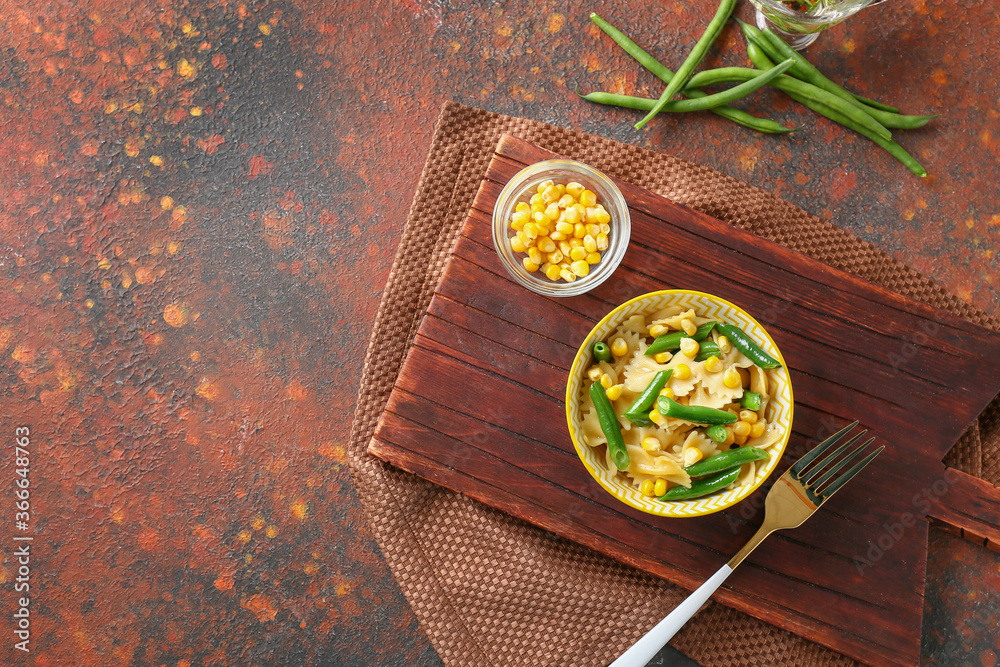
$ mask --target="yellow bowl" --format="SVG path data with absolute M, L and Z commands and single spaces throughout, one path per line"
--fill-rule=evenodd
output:
M 736 504 L 756 490 L 775 469 L 786 447 L 791 431 L 793 412 L 793 394 L 788 372 L 778 347 L 762 325 L 741 308 L 721 298 L 701 292 L 685 290 L 664 290 L 639 296 L 615 308 L 596 325 L 579 348 L 569 373 L 566 392 L 566 413 L 569 430 L 576 452 L 591 475 L 605 490 L 624 503 L 643 512 L 666 517 L 691 517 L 714 513 Z M 774 384 L 765 414 L 768 423 L 776 425 L 782 430 L 782 438 L 769 449 L 771 457 L 758 472 L 753 484 L 726 490 L 698 499 L 665 502 L 642 495 L 637 488 L 606 467 L 603 450 L 604 446 L 593 448 L 582 442 L 580 394 L 586 371 L 593 363 L 591 347 L 594 343 L 605 339 L 629 317 L 639 314 L 647 315 L 669 306 L 681 306 L 695 310 L 698 315 L 740 327 L 768 353 L 783 363 L 781 367 L 770 371 L 769 375 Z

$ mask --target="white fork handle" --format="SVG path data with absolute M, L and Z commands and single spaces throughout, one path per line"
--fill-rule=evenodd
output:
M 643 667 L 686 623 L 701 607 L 721 585 L 734 570 L 726 563 L 714 575 L 693 592 L 677 607 L 608 667 Z

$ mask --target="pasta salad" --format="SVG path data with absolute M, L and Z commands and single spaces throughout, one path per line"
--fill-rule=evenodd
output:
M 582 439 L 589 447 L 604 447 L 604 464 L 645 495 L 666 501 L 701 497 L 728 488 L 754 484 L 758 467 L 767 464 L 771 448 L 782 440 L 782 430 L 765 419 L 774 381 L 770 372 L 781 364 L 761 349 L 745 332 L 733 325 L 699 316 L 693 309 L 671 306 L 647 315 L 632 315 L 606 339 L 592 346 L 593 365 L 588 369 L 581 391 Z

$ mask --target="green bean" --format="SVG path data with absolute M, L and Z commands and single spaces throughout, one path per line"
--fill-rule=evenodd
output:
M 760 346 L 748 335 L 741 329 L 733 325 L 726 323 L 720 323 L 716 326 L 720 332 L 728 338 L 732 345 L 736 347 L 755 364 L 760 367 L 766 369 L 771 369 L 780 367 L 781 363 L 762 350 Z
M 717 324 L 713 321 L 698 326 L 696 332 L 693 336 L 688 336 L 684 331 L 677 331 L 657 337 L 645 352 L 645 356 L 653 356 L 659 353 L 667 351 L 673 352 L 679 349 L 681 338 L 690 337 L 699 342 L 705 340 Z M 653 100 L 647 100 L 649 103 Z
M 764 450 L 753 447 L 741 447 L 720 453 L 698 462 L 690 466 L 685 467 L 685 471 L 693 478 L 706 476 L 740 467 L 749 462 L 769 459 L 770 455 Z
M 659 497 L 659 501 L 670 501 L 690 499 L 702 497 L 724 488 L 735 482 L 740 474 L 740 467 L 721 473 L 715 476 L 692 482 L 691 487 L 676 486 L 668 490 L 664 495 Z
M 653 422 L 647 417 L 657 397 L 673 373 L 673 369 L 668 369 L 656 373 L 648 386 L 635 400 L 625 413 L 624 416 L 637 426 L 650 426 Z
M 740 401 L 741 406 L 746 409 L 754 411 L 760 410 L 763 400 L 762 394 L 756 392 L 744 391 Z
M 604 388 L 599 382 L 593 382 L 589 391 L 595 407 L 602 430 L 607 440 L 607 445 L 613 461 L 619 470 L 626 470 L 630 463 L 630 458 L 625 446 L 618 419 Z
M 904 115 L 889 112 L 873 107 L 868 106 L 858 100 L 848 91 L 825 76 L 803 56 L 792 48 L 767 27 L 762 31 L 757 31 L 771 48 L 770 51 L 765 44 L 758 44 L 772 60 L 777 61 L 792 58 L 796 63 L 791 71 L 792 75 L 842 98 L 871 116 L 886 128 L 913 129 L 921 127 L 937 116 L 933 115 L 928 116 Z M 751 32 L 758 29 L 751 27 Z
M 659 111 L 677 113 L 707 110 L 742 98 L 769 83 L 779 76 L 793 64 L 789 58 L 775 68 L 748 80 L 737 86 L 699 99 L 677 100 L 668 102 L 660 107 Z M 628 106 L 628 100 L 634 98 L 606 92 L 597 91 L 584 96 L 583 99 L 593 102 L 618 106 Z
M 593 345 L 593 354 L 595 361 L 599 362 L 601 361 L 610 363 L 613 358 L 611 351 L 607 344 L 602 341 L 599 341 Z
M 705 429 L 706 436 L 710 438 L 713 441 L 720 444 L 724 442 L 727 436 L 727 431 L 724 425 L 711 425 Z
M 812 102 L 797 94 L 789 91 L 784 91 L 793 99 L 822 115 L 864 136 L 879 145 L 907 167 L 915 174 L 921 177 L 927 177 L 926 169 L 897 143 L 891 139 L 887 140 L 869 129 L 854 122 L 851 118 L 829 109 L 822 110 L 813 105 Z M 752 42 L 748 41 L 747 50 L 749 57 L 759 69 L 764 69 L 773 65 L 761 49 Z
M 698 353 L 695 357 L 694 360 L 698 362 L 703 361 L 713 356 L 722 357 L 722 353 L 717 343 L 713 341 L 707 340 L 701 343 Z
M 855 99 L 865 105 L 873 108 L 878 109 L 892 113 L 899 113 L 899 109 L 895 107 L 882 103 L 872 99 L 861 96 L 857 94 L 852 94 Z
M 810 101 L 809 108 L 829 118 L 828 111 L 849 117 L 857 123 L 886 138 L 891 138 L 891 133 L 871 116 L 837 96 L 810 84 L 784 74 L 772 81 L 771 86 L 790 94 L 797 94 Z M 757 70 L 750 68 L 727 67 L 700 72 L 691 79 L 688 87 L 702 87 L 732 81 L 745 81 L 756 77 Z M 748 41 L 748 53 L 753 61 L 753 43 Z M 755 53 L 763 53 L 758 47 Z
M 735 0 L 721 0 L 720 4 L 714 17 L 671 81 L 667 85 L 653 109 L 635 127 L 641 129 L 683 88 L 696 68 L 704 58 L 708 50 L 718 36 L 735 7 Z
M 590 18 L 598 26 L 632 57 L 653 74 L 659 78 L 665 83 L 670 83 L 674 76 L 673 72 L 664 66 L 622 32 L 607 22 L 595 13 L 591 13 Z M 723 105 L 711 108 L 708 111 L 739 124 L 764 133 L 781 134 L 794 132 L 796 129 L 789 129 L 770 119 L 759 118 L 739 109 Z M 699 90 L 681 90 L 683 96 L 696 99 L 707 97 L 709 93 Z
M 672 399 L 665 396 L 659 396 L 657 400 L 657 410 L 664 416 L 700 424 L 729 424 L 737 421 L 737 416 L 729 412 L 706 407 L 682 405 Z

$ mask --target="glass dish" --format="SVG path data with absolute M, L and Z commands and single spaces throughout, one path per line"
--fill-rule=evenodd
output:
M 822 0 L 814 9 L 807 11 L 800 11 L 779 0 L 750 0 L 756 8 L 756 24 L 761 29 L 768 27 L 789 43 L 795 50 L 802 50 L 814 42 L 818 37 L 820 32 L 837 24 L 864 8 L 885 1 L 883 0 Z
M 505 269 L 519 284 L 536 293 L 553 297 L 567 297 L 580 295 L 598 286 L 609 278 L 622 261 L 629 242 L 631 226 L 629 210 L 622 194 L 614 182 L 601 172 L 581 162 L 563 159 L 553 159 L 530 165 L 516 174 L 502 190 L 493 211 L 492 232 L 495 249 Z M 518 202 L 526 202 L 537 190 L 537 186 L 547 180 L 559 182 L 577 181 L 595 193 L 611 217 L 608 249 L 602 253 L 602 261 L 592 266 L 589 274 L 570 283 L 550 280 L 540 271 L 532 273 L 527 271 L 521 263 L 521 254 L 513 252 L 509 239 L 516 233 L 510 226 L 510 218 Z

